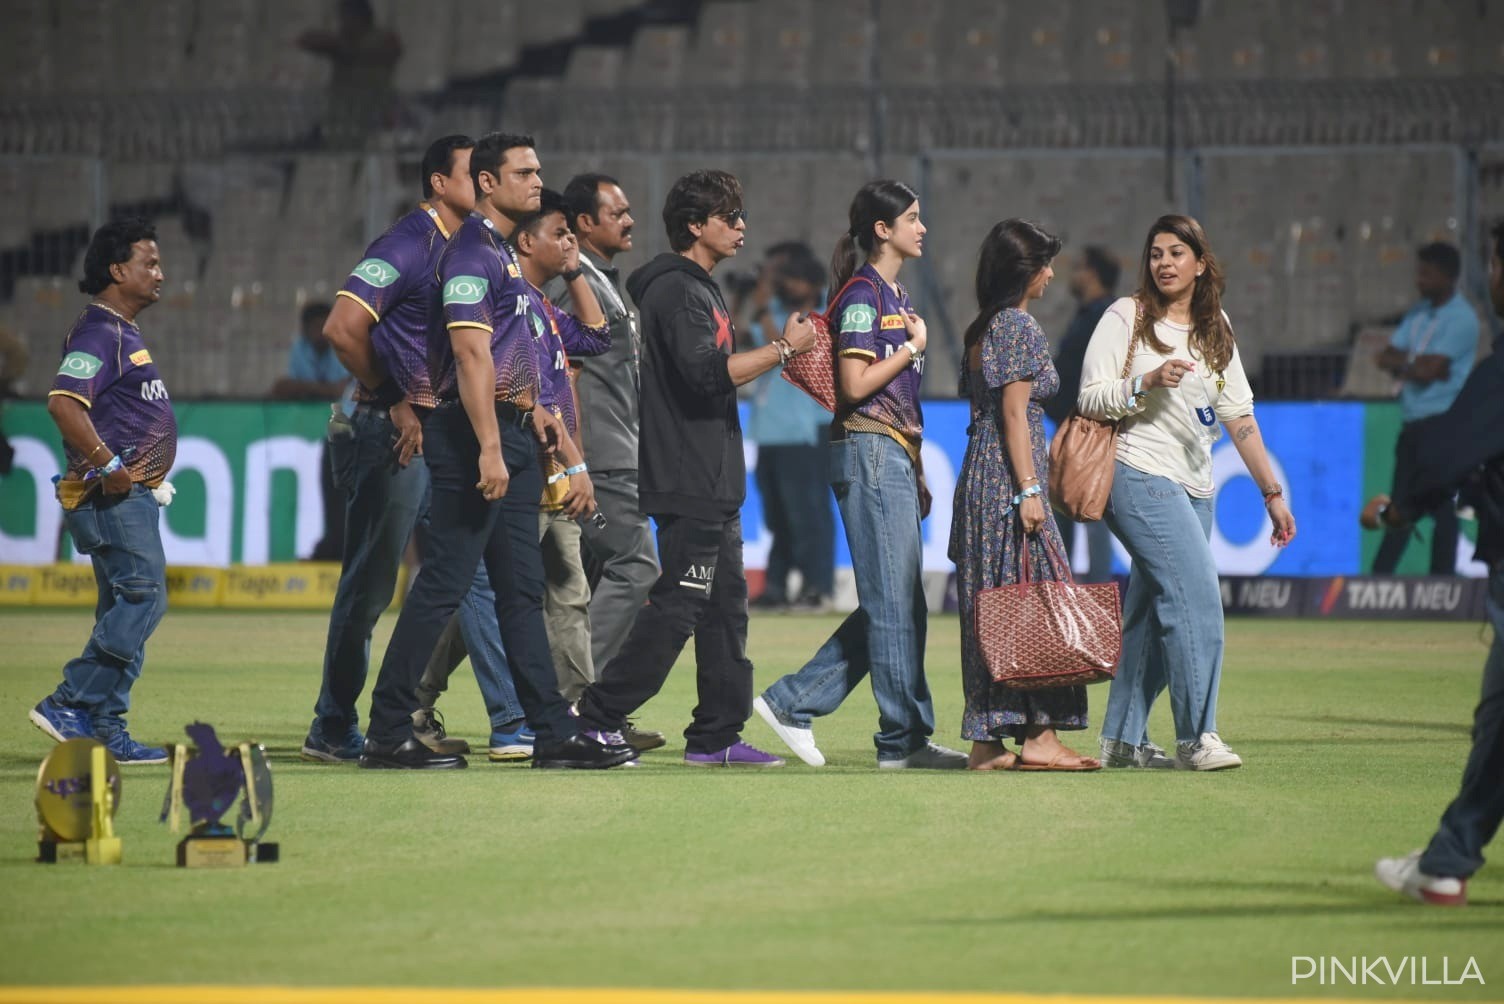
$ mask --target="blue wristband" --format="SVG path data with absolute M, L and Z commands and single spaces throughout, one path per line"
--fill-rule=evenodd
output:
M 571 476 L 587 472 L 588 468 L 587 463 L 583 462 L 577 465 L 566 467 L 564 474 Z
M 1025 499 L 1042 495 L 1042 487 L 1037 483 L 1025 489 L 1013 498 L 1013 505 L 1017 506 Z
M 106 465 L 93 469 L 90 475 L 96 477 L 105 477 L 120 469 L 123 465 L 122 455 L 117 453 Z

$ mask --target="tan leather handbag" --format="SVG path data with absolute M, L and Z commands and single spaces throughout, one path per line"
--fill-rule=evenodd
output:
M 1051 443 L 1048 467 L 1048 487 L 1050 503 L 1055 510 L 1078 522 L 1093 522 L 1101 519 L 1109 498 L 1113 478 L 1119 422 L 1105 422 L 1082 416 L 1075 407 L 1060 425 Z M 1137 336 L 1136 324 L 1144 309 L 1139 305 L 1134 329 L 1131 333 L 1121 379 L 1127 379 L 1131 370 Z

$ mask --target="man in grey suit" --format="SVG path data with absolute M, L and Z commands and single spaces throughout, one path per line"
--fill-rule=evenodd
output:
M 638 508 L 638 450 L 641 340 L 634 311 L 629 305 L 614 258 L 632 249 L 633 220 L 629 203 L 619 183 L 608 175 L 582 174 L 571 179 L 563 193 L 569 207 L 570 225 L 579 240 L 581 268 L 611 327 L 611 348 L 601 355 L 576 359 L 581 432 L 602 521 L 582 521 L 582 553 L 593 591 L 589 609 L 594 666 L 604 667 L 622 646 L 658 575 L 654 541 L 647 517 Z M 665 745 L 662 733 L 642 730 L 629 723 L 622 733 L 626 742 L 641 752 Z M 546 292 L 565 312 L 574 309 L 566 289 L 556 280 Z

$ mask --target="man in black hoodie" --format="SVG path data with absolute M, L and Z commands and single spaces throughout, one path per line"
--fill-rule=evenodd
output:
M 1416 422 L 1417 462 L 1405 496 L 1377 496 L 1367 505 L 1360 520 L 1367 529 L 1402 529 L 1460 489 L 1478 513 L 1477 558 L 1490 566 L 1488 612 L 1495 633 L 1483 674 L 1482 695 L 1474 716 L 1473 743 L 1458 795 L 1447 808 L 1427 848 L 1404 857 L 1379 859 L 1375 868 L 1376 878 L 1393 890 L 1432 905 L 1465 905 L 1467 880 L 1483 863 L 1483 851 L 1504 821 L 1504 649 L 1504 341 L 1495 341 L 1493 353 L 1473 370 L 1447 412 Z M 1504 318 L 1504 221 L 1493 228 L 1494 243 L 1490 277 L 1490 295 L 1495 311 Z
M 741 741 L 740 732 L 751 712 L 753 668 L 745 653 L 748 619 L 740 514 L 746 477 L 736 389 L 814 345 L 814 332 L 807 316 L 791 315 L 781 338 L 768 345 L 736 354 L 729 310 L 710 272 L 742 247 L 746 227 L 740 182 L 727 172 L 706 170 L 680 177 L 665 200 L 663 216 L 673 253 L 662 254 L 629 276 L 627 287 L 640 309 L 644 339 L 641 388 L 640 505 L 657 523 L 661 573 L 622 648 L 580 698 L 577 709 L 588 736 L 618 742 L 625 719 L 659 691 L 685 643 L 694 635 L 699 701 L 685 734 L 687 765 L 779 767 L 784 762 Z

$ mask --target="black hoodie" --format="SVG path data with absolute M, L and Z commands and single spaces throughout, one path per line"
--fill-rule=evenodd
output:
M 626 287 L 640 310 L 643 341 L 639 453 L 640 509 L 650 515 L 679 515 L 711 520 L 728 519 L 738 511 L 745 497 L 745 465 L 735 386 L 727 366 L 734 342 L 729 313 L 719 288 L 704 269 L 683 255 L 664 252 L 631 274 Z

